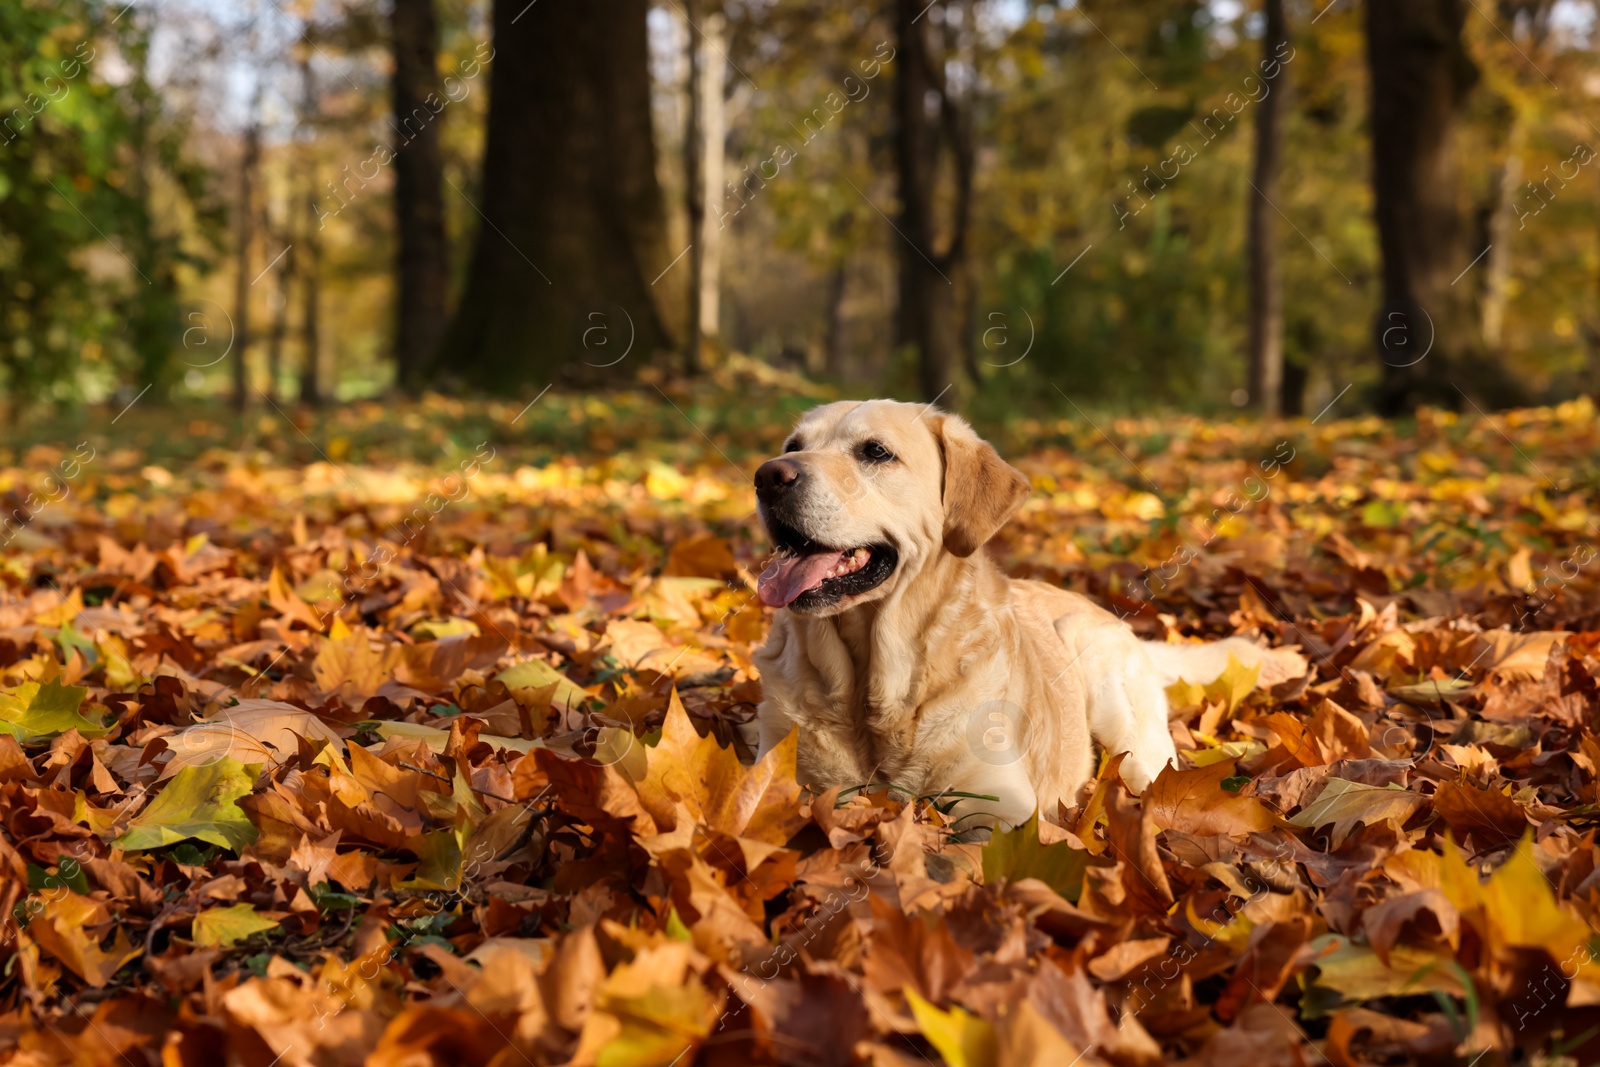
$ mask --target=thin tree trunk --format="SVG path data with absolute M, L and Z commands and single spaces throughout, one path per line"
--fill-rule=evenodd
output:
M 448 255 L 442 195 L 442 160 L 439 125 L 444 104 L 440 103 L 436 53 L 437 32 L 432 0 L 394 0 L 391 29 L 394 70 L 392 81 L 393 123 L 397 135 L 395 165 L 395 205 L 398 245 L 396 268 L 396 365 L 398 385 L 406 391 L 417 392 L 437 353 L 447 323 Z
M 289 179 L 291 187 L 283 206 L 283 224 L 278 230 L 279 239 L 287 246 L 278 264 L 273 311 L 273 320 L 267 356 L 267 396 L 275 402 L 280 398 L 283 350 L 288 331 L 295 258 L 294 237 L 295 198 L 293 192 L 295 177 L 291 175 Z
M 700 372 L 702 335 L 702 295 L 704 250 L 705 194 L 700 163 L 702 133 L 701 128 L 702 91 L 700 69 L 700 43 L 697 38 L 697 5 L 695 0 L 682 0 L 685 18 L 685 43 L 684 56 L 687 66 L 685 91 L 686 117 L 683 139 L 684 190 L 689 246 L 687 250 L 689 281 L 686 288 L 687 308 L 685 319 L 684 367 L 686 375 L 693 376 Z
M 716 203 L 722 196 L 725 166 L 727 49 L 725 17 L 718 11 L 705 16 L 701 24 L 703 35 L 701 86 L 703 195 L 701 203 L 702 221 L 699 232 L 702 251 L 700 286 L 700 330 L 704 337 L 714 339 L 720 334 L 720 280 L 723 243 L 721 221 L 710 216 L 705 205 Z
M 250 252 L 254 237 L 254 172 L 259 160 L 261 131 L 258 120 L 261 93 L 258 87 L 251 101 L 250 124 L 246 131 L 238 176 L 237 195 L 236 250 L 234 308 L 234 335 L 235 353 L 232 368 L 232 387 L 231 402 L 235 410 L 244 410 L 248 402 L 249 369 L 247 360 L 250 342 L 249 321 L 249 292 L 253 281 Z
M 466 286 L 441 352 L 466 383 L 502 393 L 544 386 L 557 379 L 595 384 L 614 382 L 669 345 L 651 282 L 670 289 L 673 279 L 664 277 L 676 253 L 666 248 L 665 205 L 656 175 L 646 19 L 649 0 L 588 0 L 584 3 L 496 0 L 493 7 L 495 49 L 480 198 L 474 213 L 481 220 Z
M 1286 360 L 1283 367 L 1283 373 L 1280 391 L 1280 413 L 1287 416 L 1295 417 L 1305 415 L 1305 392 L 1309 377 L 1308 370 L 1304 365 Z
M 302 361 L 299 374 L 298 397 L 301 404 L 312 406 L 320 404 L 322 399 L 321 372 L 321 338 L 319 321 L 321 242 L 314 229 L 308 226 L 306 245 L 306 267 L 302 284 Z M 315 187 L 316 167 L 313 163 L 310 173 L 312 184 L 307 199 L 308 219 L 314 220 L 316 199 Z
M 1494 171 L 1484 233 L 1485 240 L 1484 273 L 1480 304 L 1483 342 L 1490 352 L 1498 352 L 1502 346 L 1505 311 L 1508 297 L 1512 239 L 1516 231 L 1514 209 L 1522 171 L 1521 153 L 1523 124 L 1514 115 L 1507 141 L 1506 157 Z
M 1288 39 L 1282 0 L 1264 0 L 1265 16 L 1262 72 L 1268 94 L 1257 104 L 1254 173 L 1249 205 L 1249 393 L 1251 401 L 1264 416 L 1273 417 L 1280 415 L 1283 372 L 1283 298 L 1281 274 L 1277 260 L 1275 207 L 1288 79 L 1282 62 Z
M 834 267 L 829 275 L 827 302 L 827 320 L 824 364 L 826 376 L 835 380 L 843 380 L 846 370 L 844 335 L 844 304 L 847 278 L 845 262 L 841 259 Z
M 306 182 L 306 260 L 302 288 L 303 305 L 302 318 L 302 359 L 299 376 L 299 401 L 306 406 L 315 406 L 321 402 L 319 289 L 321 252 L 320 221 L 317 211 L 318 191 L 318 165 L 313 150 L 308 150 L 304 171 Z M 301 60 L 303 101 L 302 122 L 317 113 L 317 91 L 309 60 Z

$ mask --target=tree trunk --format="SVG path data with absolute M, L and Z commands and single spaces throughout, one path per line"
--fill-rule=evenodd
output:
M 1292 417 L 1298 417 L 1305 414 L 1305 392 L 1309 377 L 1308 369 L 1302 364 L 1285 361 L 1280 388 L 1280 414 Z
M 147 289 L 133 302 L 128 325 L 130 339 L 138 362 L 140 382 L 156 386 L 154 397 L 165 400 L 171 382 L 178 321 L 177 283 L 173 264 L 177 241 L 161 231 L 152 177 L 159 170 L 161 148 L 153 131 L 152 115 L 159 112 L 161 98 L 149 81 L 150 21 L 140 20 L 127 49 L 135 72 L 130 88 L 135 105 L 131 134 L 133 160 L 131 189 L 140 209 L 132 224 L 132 244 L 138 273 L 148 281 Z
M 494 59 L 479 212 L 481 218 L 466 289 L 441 349 L 452 371 L 468 383 L 491 391 L 510 392 L 559 379 L 594 384 L 612 381 L 669 344 L 652 289 L 673 261 L 665 245 L 665 206 L 655 172 L 646 27 L 648 0 L 591 0 L 587 3 L 498 0 L 494 5 Z
M 276 289 L 273 305 L 273 319 L 267 355 L 267 374 L 266 395 L 275 402 L 279 399 L 282 368 L 282 355 L 288 331 L 295 258 L 294 245 L 294 230 L 295 200 L 292 189 L 294 177 L 290 176 L 291 188 L 283 208 L 283 225 L 277 229 L 277 236 L 287 246 L 278 264 Z
M 703 183 L 701 236 L 700 329 L 703 336 L 714 339 L 720 334 L 720 281 L 722 250 L 722 222 L 706 213 L 705 205 L 717 203 L 722 196 L 725 169 L 727 46 L 725 17 L 720 13 L 710 13 L 701 23 L 704 39 L 701 71 L 702 163 Z
M 394 0 L 391 27 L 394 68 L 392 80 L 393 124 L 397 135 L 395 161 L 395 207 L 398 242 L 396 269 L 396 327 L 395 350 L 397 382 L 405 391 L 416 392 L 436 354 L 447 323 L 448 256 L 442 195 L 442 161 L 438 115 L 428 101 L 442 110 L 436 54 L 437 33 L 432 0 Z
M 844 335 L 844 302 L 847 278 L 845 261 L 841 260 L 834 266 L 829 278 L 827 301 L 827 324 L 825 338 L 824 370 L 827 376 L 836 381 L 843 380 L 846 370 Z
M 1498 352 L 1502 346 L 1505 309 L 1507 301 L 1513 235 L 1516 231 L 1514 209 L 1522 171 L 1521 155 L 1523 123 L 1513 116 L 1505 158 L 1493 172 L 1484 233 L 1485 245 L 1483 265 L 1484 273 L 1480 299 L 1481 329 L 1484 344 L 1491 353 Z
M 1282 279 L 1277 260 L 1275 204 L 1288 80 L 1282 61 L 1288 40 L 1282 0 L 1265 0 L 1265 30 L 1262 42 L 1263 58 L 1262 73 L 1267 92 L 1256 107 L 1254 176 L 1249 205 L 1249 393 L 1252 404 L 1266 417 L 1280 415 L 1283 372 L 1283 306 Z
M 927 38 L 927 6 L 915 0 L 896 0 L 897 73 L 895 83 L 895 151 L 900 194 L 899 231 L 900 269 L 897 344 L 911 347 L 916 353 L 919 391 L 930 402 L 945 394 L 954 383 L 955 366 L 956 300 L 950 274 L 964 254 L 965 231 L 970 205 L 972 161 L 970 138 L 944 80 L 942 62 L 931 54 Z M 940 132 L 954 160 L 956 192 L 948 246 L 943 253 L 935 253 L 933 208 Z M 928 116 L 927 102 L 930 91 L 940 100 L 939 124 Z
M 896 126 L 895 149 L 899 183 L 900 276 L 898 318 L 898 343 L 911 346 L 916 352 L 919 390 L 930 403 L 948 388 L 951 368 L 950 347 L 935 323 L 937 302 L 948 294 L 939 294 L 937 287 L 950 285 L 932 260 L 932 207 L 935 153 L 934 132 L 926 111 L 926 98 L 931 88 L 928 76 L 929 60 L 922 5 L 915 0 L 896 0 L 896 30 L 899 47 L 895 89 Z
M 314 149 L 310 149 L 304 168 L 306 187 L 306 261 L 302 287 L 303 306 L 302 317 L 302 359 L 299 376 L 299 400 L 303 405 L 314 406 L 321 402 L 319 291 L 321 250 L 320 233 L 321 221 L 317 212 L 318 192 L 318 170 Z M 317 91 L 309 60 L 302 60 L 301 67 L 303 97 L 302 121 L 308 122 L 317 112 Z
M 686 375 L 695 376 L 700 372 L 701 362 L 704 260 L 705 192 L 700 161 L 702 150 L 701 111 L 703 107 L 700 58 L 701 47 L 697 32 L 697 0 L 682 0 L 685 19 L 685 59 L 687 66 L 685 91 L 686 115 L 683 143 L 688 271 L 689 280 L 686 289 L 687 308 L 685 318 L 684 370 Z
M 1366 8 L 1367 50 L 1371 81 L 1374 202 L 1383 263 L 1383 304 L 1375 329 L 1376 348 L 1383 365 L 1383 379 L 1376 400 L 1380 413 L 1393 415 L 1426 403 L 1460 406 L 1462 395 L 1497 406 L 1517 403 L 1526 393 L 1484 353 L 1470 285 L 1454 285 L 1480 249 L 1467 249 L 1461 240 L 1462 224 L 1453 145 L 1455 127 L 1478 74 L 1461 41 L 1467 0 L 1368 0 Z
M 237 192 L 236 250 L 234 308 L 234 351 L 231 402 L 235 410 L 242 411 L 247 406 L 249 378 L 247 357 L 250 343 L 249 322 L 249 291 L 253 282 L 250 252 L 254 236 L 254 172 L 259 160 L 261 130 L 258 121 L 260 93 L 259 87 L 251 101 L 250 124 L 245 135 L 239 170 Z

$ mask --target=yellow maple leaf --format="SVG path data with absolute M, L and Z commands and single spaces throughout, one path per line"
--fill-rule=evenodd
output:
M 712 736 L 698 736 L 674 688 L 659 743 L 649 751 L 644 777 L 629 777 L 641 804 L 660 828 L 671 829 L 678 825 L 680 808 L 701 825 L 732 837 L 783 845 L 809 820 L 795 776 L 797 738 L 794 732 L 752 767 L 743 767 L 732 748 L 723 749 Z M 618 767 L 626 774 L 634 774 L 624 764 Z

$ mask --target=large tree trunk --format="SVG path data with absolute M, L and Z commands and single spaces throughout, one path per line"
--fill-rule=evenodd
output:
M 260 94 L 259 88 L 252 99 L 250 124 L 246 131 L 239 169 L 237 191 L 236 249 L 234 307 L 234 358 L 232 366 L 232 382 L 231 403 L 235 410 L 243 410 L 248 402 L 249 371 L 247 359 L 251 340 L 249 328 L 249 291 L 253 283 L 250 252 L 254 239 L 254 173 L 259 161 L 261 130 L 258 121 Z
M 442 347 L 444 366 L 473 386 L 503 392 L 559 380 L 601 383 L 615 379 L 669 344 L 651 288 L 673 260 L 665 245 L 665 207 L 655 171 L 646 29 L 647 0 L 547 0 L 530 6 L 523 0 L 498 0 L 494 5 L 494 58 L 477 236 L 467 286 Z
M 1262 73 L 1267 92 L 1256 108 L 1254 172 L 1249 207 L 1249 393 L 1251 401 L 1262 414 L 1273 418 L 1280 414 L 1283 373 L 1283 288 L 1277 257 L 1275 204 L 1288 80 L 1283 60 L 1288 40 L 1282 0 L 1265 0 Z
M 442 110 L 436 55 L 436 27 L 432 0 L 393 0 L 391 31 L 394 65 L 392 88 L 396 142 L 395 173 L 395 208 L 398 237 L 396 272 L 396 328 L 395 351 L 398 384 L 407 391 L 417 390 L 438 349 L 447 321 L 448 259 L 443 206 L 439 115 L 428 103 L 429 95 Z
M 1461 41 L 1467 0 L 1368 0 L 1366 8 L 1367 50 L 1371 80 L 1374 193 L 1383 265 L 1383 304 L 1374 334 L 1384 373 L 1376 403 L 1382 413 L 1395 414 L 1428 402 L 1459 407 L 1463 393 L 1476 401 L 1501 406 L 1518 401 L 1524 391 L 1485 354 L 1472 301 L 1473 286 L 1454 284 L 1480 249 L 1468 249 L 1461 239 L 1463 230 L 1453 148 L 1454 134 L 1466 97 L 1479 76 Z

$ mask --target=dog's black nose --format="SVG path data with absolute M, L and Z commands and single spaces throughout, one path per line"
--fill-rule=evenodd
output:
M 754 481 L 758 496 L 763 499 L 770 499 L 782 494 L 799 480 L 800 468 L 798 464 L 788 459 L 778 458 L 764 462 L 756 471 Z

